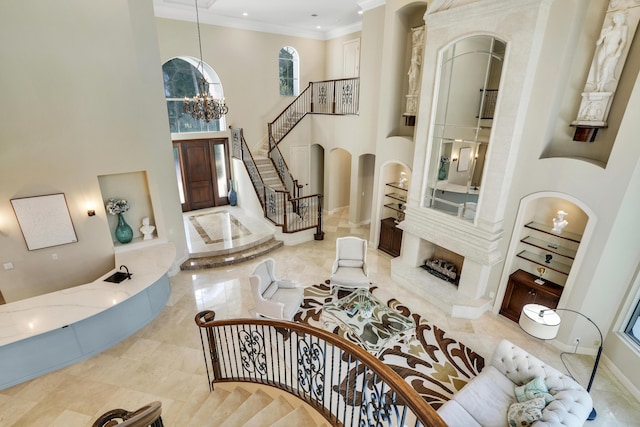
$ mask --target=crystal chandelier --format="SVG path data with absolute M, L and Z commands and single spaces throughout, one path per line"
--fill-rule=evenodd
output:
M 201 74 L 199 81 L 198 88 L 199 92 L 192 98 L 185 97 L 184 102 L 184 112 L 189 114 L 195 119 L 208 121 L 219 119 L 229 111 L 224 99 L 215 99 L 209 92 L 209 83 L 204 76 L 204 70 L 199 19 L 198 5 L 197 0 L 195 0 L 200 58 L 199 66 Z

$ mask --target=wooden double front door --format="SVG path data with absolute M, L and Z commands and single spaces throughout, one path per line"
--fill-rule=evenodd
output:
M 187 140 L 173 142 L 174 157 L 182 207 L 183 212 L 228 204 L 228 197 L 230 173 L 230 164 L 227 138 Z

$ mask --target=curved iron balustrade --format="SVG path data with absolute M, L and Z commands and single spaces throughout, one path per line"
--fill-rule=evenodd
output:
M 299 397 L 317 410 L 333 425 L 346 426 L 422 426 L 445 427 L 445 423 L 414 389 L 397 374 L 378 359 L 358 346 L 326 331 L 303 324 L 262 319 L 234 319 L 215 321 L 215 312 L 206 309 L 195 316 L 195 322 L 199 328 L 208 381 L 211 391 L 216 382 L 249 382 L 273 386 Z

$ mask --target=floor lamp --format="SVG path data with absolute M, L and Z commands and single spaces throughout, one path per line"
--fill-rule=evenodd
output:
M 537 338 L 546 340 L 555 338 L 558 332 L 561 321 L 560 317 L 556 311 L 568 311 L 582 316 L 595 326 L 600 336 L 600 342 L 593 369 L 588 385 L 586 389 L 589 393 L 595 377 L 603 347 L 603 336 L 598 326 L 587 316 L 575 310 L 562 308 L 556 308 L 552 309 L 538 304 L 528 304 L 523 307 L 519 320 L 519 324 L 522 329 L 529 334 Z M 587 419 L 592 420 L 596 418 L 597 413 L 594 407 Z

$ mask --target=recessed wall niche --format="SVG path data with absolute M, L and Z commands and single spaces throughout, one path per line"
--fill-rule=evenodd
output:
M 629 52 L 622 70 L 618 84 L 607 121 L 607 127 L 599 129 L 593 142 L 583 142 L 573 141 L 574 134 L 576 129 L 570 125 L 577 116 L 581 101 L 581 93 L 586 81 L 599 33 L 595 32 L 589 28 L 584 28 L 580 34 L 578 49 L 572 46 L 572 51 L 585 52 L 580 56 L 576 56 L 571 65 L 571 71 L 566 81 L 558 85 L 558 98 L 563 100 L 558 112 L 553 114 L 550 125 L 553 129 L 550 137 L 543 149 L 540 158 L 569 158 L 585 161 L 606 168 L 610 156 L 615 144 L 618 131 L 637 77 L 640 70 L 640 40 L 630 31 L 628 35 Z M 595 2 L 592 6 L 602 8 L 602 3 Z M 640 14 L 640 7 L 636 8 Z M 604 20 L 604 9 L 602 15 Z
M 139 171 L 137 172 L 123 173 L 98 176 L 99 185 L 101 191 L 103 208 L 108 198 L 123 199 L 128 201 L 129 209 L 124 215 L 127 222 L 133 230 L 134 241 L 143 237 L 139 229 L 142 224 L 143 217 L 149 217 L 150 223 L 155 225 L 155 221 L 152 203 L 150 195 L 146 171 Z M 115 239 L 115 231 L 118 220 L 116 215 L 111 215 L 104 209 L 105 214 L 107 218 L 112 240 L 115 246 L 122 245 Z
M 565 285 L 573 266 L 578 249 L 584 243 L 582 238 L 589 218 L 580 207 L 569 201 L 554 197 L 541 197 L 528 202 L 522 214 L 523 225 L 513 236 L 518 239 L 514 261 L 510 269 L 512 272 L 520 269 L 535 275 L 539 274 L 538 267 L 545 268 L 543 278 L 563 286 Z M 564 212 L 563 218 L 567 222 L 559 231 L 554 229 L 554 222 L 557 222 L 558 212 Z

